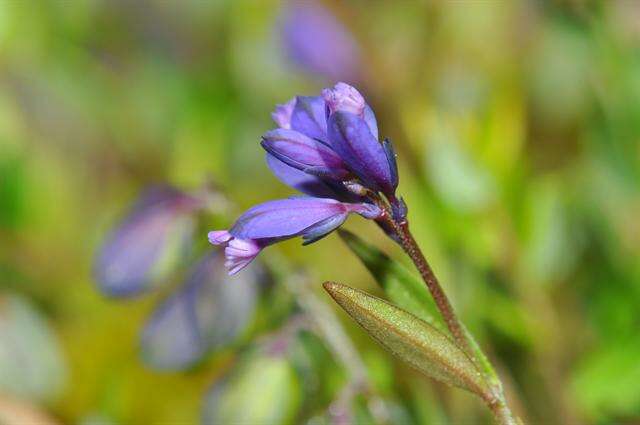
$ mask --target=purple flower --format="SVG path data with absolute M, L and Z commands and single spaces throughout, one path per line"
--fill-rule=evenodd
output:
M 284 46 L 291 59 L 297 64 L 309 72 L 328 77 L 333 80 L 340 79 L 352 80 L 357 78 L 360 65 L 359 59 L 360 55 L 359 49 L 351 35 L 325 8 L 312 0 L 301 2 L 292 2 L 285 10 L 282 31 Z
M 271 155 L 290 166 L 309 174 L 328 180 L 348 182 L 346 186 L 340 188 L 332 187 L 333 192 L 345 192 L 356 186 L 351 177 L 357 176 L 365 187 L 375 191 L 381 191 L 392 199 L 398 182 L 394 155 L 389 142 L 380 143 L 377 139 L 378 131 L 375 115 L 361 94 L 354 88 L 344 83 L 337 83 L 333 89 L 324 89 L 322 97 L 298 96 L 285 104 L 287 119 L 280 119 L 284 105 L 278 105 L 273 115 L 281 128 L 267 132 L 263 137 L 262 145 Z M 327 115 L 332 126 L 327 132 Z M 345 196 L 340 196 L 340 200 L 345 200 Z
M 94 266 L 94 273 L 100 289 L 104 293 L 111 296 L 129 296 L 137 294 L 147 289 L 163 275 L 176 252 L 189 241 L 194 222 L 189 214 L 202 205 L 200 200 L 170 187 L 156 187 L 146 191 L 125 218 L 101 247 Z
M 362 96 L 356 89 L 344 83 L 338 83 L 334 88 L 323 90 L 323 96 L 298 96 L 283 105 L 278 105 L 272 115 L 279 128 L 264 133 L 261 144 L 267 152 L 267 163 L 276 176 L 284 183 L 310 196 L 267 202 L 245 212 L 228 231 L 215 231 L 208 233 L 211 244 L 225 246 L 226 264 L 230 274 L 235 274 L 250 263 L 265 247 L 283 240 L 302 235 L 305 244 L 315 242 L 341 225 L 350 213 L 356 213 L 368 219 L 379 221 L 383 213 L 379 205 L 379 191 L 390 201 L 393 216 L 400 218 L 407 212 L 404 204 L 394 196 L 398 181 L 395 156 L 391 143 L 386 139 L 381 143 L 377 140 L 378 130 L 375 115 Z
M 222 348 L 235 341 L 237 337 L 243 333 L 253 318 L 263 275 L 259 268 L 253 267 L 231 283 L 224 272 L 222 257 L 218 251 L 205 255 L 198 263 L 191 267 L 185 283 L 175 292 L 169 295 L 154 312 L 144 328 L 141 338 L 142 353 L 145 363 L 157 369 L 170 370 L 180 370 L 189 367 L 202 358 L 207 352 Z
M 362 203 L 358 204 L 346 203 L 331 199 L 321 198 L 302 197 L 271 201 L 255 206 L 244 213 L 228 231 L 214 231 L 209 233 L 209 240 L 212 244 L 225 246 L 226 264 L 230 274 L 235 274 L 250 263 L 265 246 L 301 235 L 305 245 L 317 241 L 341 225 L 350 213 L 356 213 L 368 219 L 378 218 L 382 213 L 376 205 Z

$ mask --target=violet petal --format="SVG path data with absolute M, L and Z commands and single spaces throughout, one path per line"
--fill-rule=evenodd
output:
M 366 103 L 364 111 L 364 119 L 368 126 L 373 136 L 376 140 L 379 138 L 377 121 L 374 113 L 371 107 Z
M 269 154 L 266 155 L 267 164 L 276 177 L 285 184 L 301 192 L 311 196 L 323 198 L 335 198 L 337 195 L 324 181 L 317 177 L 306 173 L 290 166 Z
M 392 142 L 387 138 L 385 138 L 382 143 L 383 148 L 388 161 L 389 167 L 391 174 L 391 185 L 396 189 L 399 181 L 397 165 L 396 156 L 394 148 Z
M 336 216 L 345 216 L 349 213 L 357 213 L 367 218 L 377 218 L 380 213 L 379 208 L 370 204 L 359 204 L 343 203 L 332 199 L 303 197 L 271 201 L 255 206 L 244 213 L 229 231 L 235 238 L 242 239 L 262 240 L 266 238 L 279 240 L 301 235 L 323 221 Z
M 269 131 L 264 134 L 261 144 L 266 151 L 278 159 L 290 166 L 310 174 L 335 180 L 342 180 L 346 178 L 349 173 L 343 161 L 329 146 L 308 137 L 303 134 L 293 130 L 279 129 Z
M 326 106 L 330 114 L 337 112 L 348 112 L 364 118 L 364 112 L 366 103 L 364 98 L 357 89 L 343 82 L 339 82 L 331 89 L 326 88 L 322 90 L 322 96 L 325 100 Z
M 294 98 L 283 104 L 278 104 L 275 109 L 271 116 L 274 121 L 280 128 L 289 129 L 291 128 L 291 119 L 294 108 L 296 103 L 296 99 Z
M 345 204 L 335 200 L 323 198 L 313 198 L 305 197 L 271 201 L 260 204 L 246 211 L 236 222 L 229 232 L 238 239 L 250 239 L 292 237 L 297 235 L 319 222 L 333 216 L 346 213 Z
M 296 96 L 296 103 L 291 116 L 291 129 L 295 130 L 309 137 L 323 141 L 327 141 L 327 124 L 325 106 L 325 102 L 323 98 L 319 96 Z
M 302 236 L 304 241 L 302 245 L 307 245 L 315 242 L 323 238 L 344 223 L 348 215 L 346 212 L 345 214 L 337 215 L 328 218 L 320 222 L 309 228 L 304 232 Z
M 341 157 L 347 165 L 360 179 L 364 185 L 375 191 L 381 191 L 388 195 L 393 195 L 395 189 L 389 162 L 382 145 L 372 134 L 366 122 L 361 118 L 351 113 L 338 111 L 332 114 L 329 120 L 328 130 L 331 146 Z

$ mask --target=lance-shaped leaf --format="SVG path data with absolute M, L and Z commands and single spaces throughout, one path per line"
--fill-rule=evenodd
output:
M 425 285 L 418 277 L 374 246 L 364 241 L 356 235 L 346 230 L 339 230 L 339 235 L 351 250 L 359 258 L 391 300 L 406 310 L 432 325 L 445 333 L 449 333 L 432 297 L 429 294 Z
M 482 376 L 470 358 L 446 335 L 414 315 L 366 293 L 335 282 L 325 282 L 323 286 L 340 306 L 353 318 L 375 339 L 394 354 L 430 377 L 454 386 L 465 389 L 485 398 L 491 392 Z
M 360 259 L 391 300 L 406 310 L 422 319 L 449 336 L 449 332 L 432 298 L 428 293 L 426 287 L 419 277 L 407 270 L 403 265 L 392 259 L 374 246 L 364 241 L 354 234 L 345 230 L 339 230 L 339 235 L 356 256 Z M 499 387 L 500 385 L 496 372 L 477 342 L 465 327 L 465 334 L 472 352 L 476 359 L 479 367 L 493 386 Z

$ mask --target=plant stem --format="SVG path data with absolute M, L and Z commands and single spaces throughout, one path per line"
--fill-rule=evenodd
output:
M 395 229 L 399 237 L 401 245 L 404 250 L 414 263 L 433 298 L 439 311 L 442 315 L 444 320 L 456 343 L 475 360 L 467 339 L 464 334 L 463 328 L 454 312 L 452 307 L 439 282 L 422 252 L 410 231 L 408 223 L 406 220 L 400 223 L 392 220 Z
M 352 399 L 359 394 L 364 394 L 368 401 L 367 407 L 373 417 L 376 424 L 385 424 L 389 422 L 390 414 L 386 404 L 376 393 L 368 375 L 367 369 L 357 350 L 347 335 L 331 308 L 317 297 L 311 289 L 304 274 L 298 273 L 291 273 L 284 280 L 286 286 L 296 298 L 303 310 L 311 319 L 330 350 L 342 363 L 351 376 L 337 401 L 332 404 L 334 408 L 341 409 L 349 405 Z
M 506 425 L 513 425 L 517 424 L 506 402 L 501 384 L 494 371 L 490 377 L 482 366 L 480 358 L 474 353 L 466 334 L 438 280 L 421 250 L 410 231 L 408 220 L 394 220 L 388 208 L 384 208 L 385 212 L 382 218 L 386 227 L 394 230 L 397 240 L 415 265 L 433 298 L 444 320 L 446 325 L 458 346 L 467 353 L 472 360 L 483 372 L 491 388 L 491 392 L 482 397 L 499 424 Z M 492 382 L 495 378 L 496 382 Z
M 510 410 L 505 401 L 502 399 L 497 402 L 493 403 L 486 403 L 491 410 L 496 420 L 499 424 L 506 425 L 517 425 L 518 423 L 514 418 Z

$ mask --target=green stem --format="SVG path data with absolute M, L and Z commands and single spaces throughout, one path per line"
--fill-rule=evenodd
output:
M 432 296 L 440 313 L 441 313 L 446 325 L 457 344 L 474 359 L 473 354 L 463 330 L 462 326 L 454 312 L 453 308 L 450 303 L 432 269 L 410 231 L 407 220 L 400 223 L 392 220 L 395 229 L 403 249 L 411 259 L 416 267 Z
M 498 423 L 504 425 L 518 425 L 518 422 L 514 418 L 508 406 L 504 400 L 502 395 L 500 399 L 492 403 L 487 403 L 495 418 Z
M 491 393 L 482 398 L 492 412 L 497 422 L 502 425 L 518 425 L 506 402 L 502 386 L 497 376 L 490 365 L 492 373 L 488 374 L 482 366 L 482 361 L 488 362 L 483 354 L 479 357 L 472 348 L 465 329 L 455 314 L 453 308 L 433 271 L 409 229 L 408 220 L 397 221 L 393 219 L 389 210 L 385 208 L 385 213 L 382 219 L 386 225 L 393 228 L 402 248 L 411 259 L 419 272 L 434 300 L 436 305 L 442 316 L 446 325 L 458 346 L 466 352 L 474 362 L 479 366 L 492 389 Z

